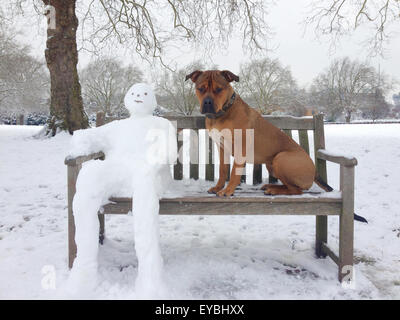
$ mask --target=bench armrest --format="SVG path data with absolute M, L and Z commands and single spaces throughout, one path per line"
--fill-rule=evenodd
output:
M 356 166 L 358 162 L 357 163 L 357 158 L 340 155 L 329 153 L 327 150 L 323 149 L 319 149 L 317 152 L 317 158 L 324 160 L 330 161 L 347 167 L 354 166 Z
M 99 159 L 104 159 L 105 155 L 104 153 L 100 151 L 101 152 L 94 153 L 87 155 L 83 156 L 79 156 L 75 157 L 69 156 L 66 157 L 64 163 L 69 166 L 75 166 L 80 165 L 85 162 L 90 160 Z

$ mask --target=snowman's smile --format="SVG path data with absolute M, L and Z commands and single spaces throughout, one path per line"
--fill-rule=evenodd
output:
M 133 100 L 137 103 L 143 103 L 143 101 L 139 100 Z

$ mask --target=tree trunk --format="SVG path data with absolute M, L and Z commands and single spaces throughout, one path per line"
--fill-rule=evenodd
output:
M 53 6 L 55 10 L 55 29 L 48 28 L 47 33 L 47 47 L 45 51 L 45 55 L 48 68 L 50 72 L 51 84 L 51 91 L 50 120 L 47 134 L 55 135 L 58 130 L 67 130 L 71 135 L 75 130 L 87 128 L 89 126 L 88 119 L 83 107 L 81 92 L 77 69 L 78 56 L 76 40 L 76 33 L 78 25 L 78 20 L 75 14 L 75 6 L 76 0 L 43 0 L 44 4 Z
M 345 122 L 348 123 L 350 123 L 351 119 L 351 112 L 347 111 L 349 112 L 346 112 L 345 118 Z

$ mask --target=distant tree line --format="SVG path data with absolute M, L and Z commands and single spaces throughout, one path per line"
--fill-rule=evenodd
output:
M 0 24 L 0 115 L 10 117 L 14 117 L 18 114 L 37 112 L 44 113 L 49 113 L 49 75 L 44 63 L 31 55 L 29 46 L 24 46 L 14 41 L 15 34 Z
M 140 2 L 134 1 L 117 1 L 37 0 L 11 0 L 0 4 L 0 24 L 6 19 L 10 21 L 17 16 L 23 16 L 28 7 L 35 9 L 38 17 L 42 17 L 44 11 L 48 24 L 45 56 L 51 83 L 49 111 L 51 118 L 46 127 L 46 135 L 53 135 L 64 130 L 72 134 L 75 130 L 88 128 L 89 124 L 83 101 L 77 66 L 79 41 L 82 48 L 98 54 L 106 47 L 113 48 L 117 45 L 122 45 L 138 57 L 148 60 L 157 59 L 165 67 L 170 64 L 164 62 L 168 46 L 187 46 L 196 50 L 200 44 L 205 56 L 226 49 L 233 34 L 241 34 L 243 49 L 258 56 L 267 49 L 265 45 L 272 34 L 266 18 L 274 1 L 268 0 L 237 1 L 229 0 L 211 1 L 205 0 L 191 1 L 173 0 L 169 1 L 153 0 Z M 369 28 L 368 36 L 362 46 L 371 54 L 383 54 L 388 43 L 399 35 L 397 30 L 400 19 L 400 0 L 371 1 L 363 0 L 330 0 L 313 2 L 309 13 L 304 20 L 306 26 L 311 26 L 316 35 L 330 38 L 331 47 L 336 46 L 342 36 L 352 34 L 361 26 Z M 318 88 L 318 83 L 324 85 L 323 79 L 314 84 L 314 93 L 319 95 L 320 101 L 311 96 L 314 108 L 324 108 L 333 120 L 338 113 L 349 121 L 366 105 L 360 101 L 375 101 L 365 115 L 380 116 L 385 107 L 377 107 L 385 93 L 385 89 L 367 84 L 346 90 L 335 88 Z M 284 71 L 273 83 L 287 87 L 282 89 L 272 88 L 251 93 L 253 86 L 247 87 L 245 83 L 239 84 L 243 93 L 262 113 L 286 112 L 300 113 L 304 105 L 309 106 L 310 89 L 299 88 L 287 78 L 281 82 L 289 73 Z M 1 101 L 0 112 L 5 109 L 9 111 L 25 105 L 41 105 L 32 103 L 31 97 L 18 95 L 23 85 L 43 83 L 39 81 L 26 81 L 31 75 L 37 76 L 37 69 L 33 68 L 31 73 L 13 80 L 11 75 L 3 72 L 0 87 Z M 179 113 L 196 112 L 189 100 L 173 100 L 179 91 L 166 93 L 161 89 L 162 98 Z M 86 99 L 90 99 L 90 107 L 97 104 L 86 88 Z M 276 67 L 281 67 L 279 61 L 270 60 Z M 110 102 L 104 108 L 108 110 L 116 102 Z M 320 95 L 325 92 L 330 95 L 327 103 L 326 97 Z M 242 66 L 241 73 L 245 74 L 246 66 Z M 16 75 L 29 69 L 17 70 Z M 24 61 L 26 65 L 34 61 Z M 188 91 L 181 86 L 180 91 Z M 79 25 L 82 30 L 77 34 Z M 106 97 L 110 101 L 114 97 Z M 270 77 L 276 76 L 276 71 Z
M 289 67 L 284 65 L 277 59 L 266 57 L 241 64 L 239 74 L 240 82 L 234 84 L 235 89 L 249 105 L 257 109 L 262 113 L 275 115 L 284 114 L 299 116 L 308 115 L 322 111 L 328 121 L 350 121 L 355 118 L 375 119 L 393 117 L 397 119 L 400 115 L 400 93 L 392 96 L 392 101 L 388 101 L 387 97 L 392 85 L 389 77 L 367 63 L 345 57 L 335 60 L 315 78 L 309 88 L 300 88 Z M 144 79 L 143 71 L 136 65 L 123 63 L 114 57 L 99 57 L 79 71 L 84 109 L 89 116 L 101 110 L 107 115 L 127 116 L 123 101 L 125 93 L 132 84 L 143 81 L 154 82 L 160 107 L 170 112 L 185 115 L 199 114 L 199 110 L 193 83 L 185 80 L 185 76 L 194 70 L 214 69 L 218 66 L 206 66 L 199 60 L 173 71 L 166 69 L 153 71 L 151 79 Z M 0 30 L 0 116 L 15 116 L 21 113 L 49 113 L 50 84 L 49 75 L 44 63 L 33 57 L 30 53 L 29 47 L 20 45 L 13 40 L 14 35 L 2 26 Z
M 285 66 L 277 59 L 271 59 L 266 57 L 241 64 L 239 75 L 240 81 L 234 84 L 234 88 L 249 105 L 259 110 L 262 114 L 273 115 L 285 115 L 302 116 L 322 112 L 328 121 L 344 121 L 349 122 L 355 118 L 360 118 L 376 120 L 380 118 L 399 117 L 399 96 L 393 96 L 394 103 L 387 100 L 387 96 L 393 84 L 389 77 L 367 63 L 344 57 L 333 61 L 326 69 L 316 76 L 309 88 L 301 88 L 293 76 L 289 67 Z M 161 98 L 162 105 L 174 112 L 187 115 L 199 113 L 198 103 L 193 88 L 193 82 L 184 82 L 184 75 L 196 69 L 205 69 L 200 62 L 195 62 L 174 72 L 168 71 L 157 83 L 158 92 Z

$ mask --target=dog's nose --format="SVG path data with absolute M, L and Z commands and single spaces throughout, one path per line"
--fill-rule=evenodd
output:
M 203 100 L 203 105 L 202 112 L 203 114 L 208 113 L 215 113 L 214 109 L 213 100 L 209 97 L 208 97 Z

